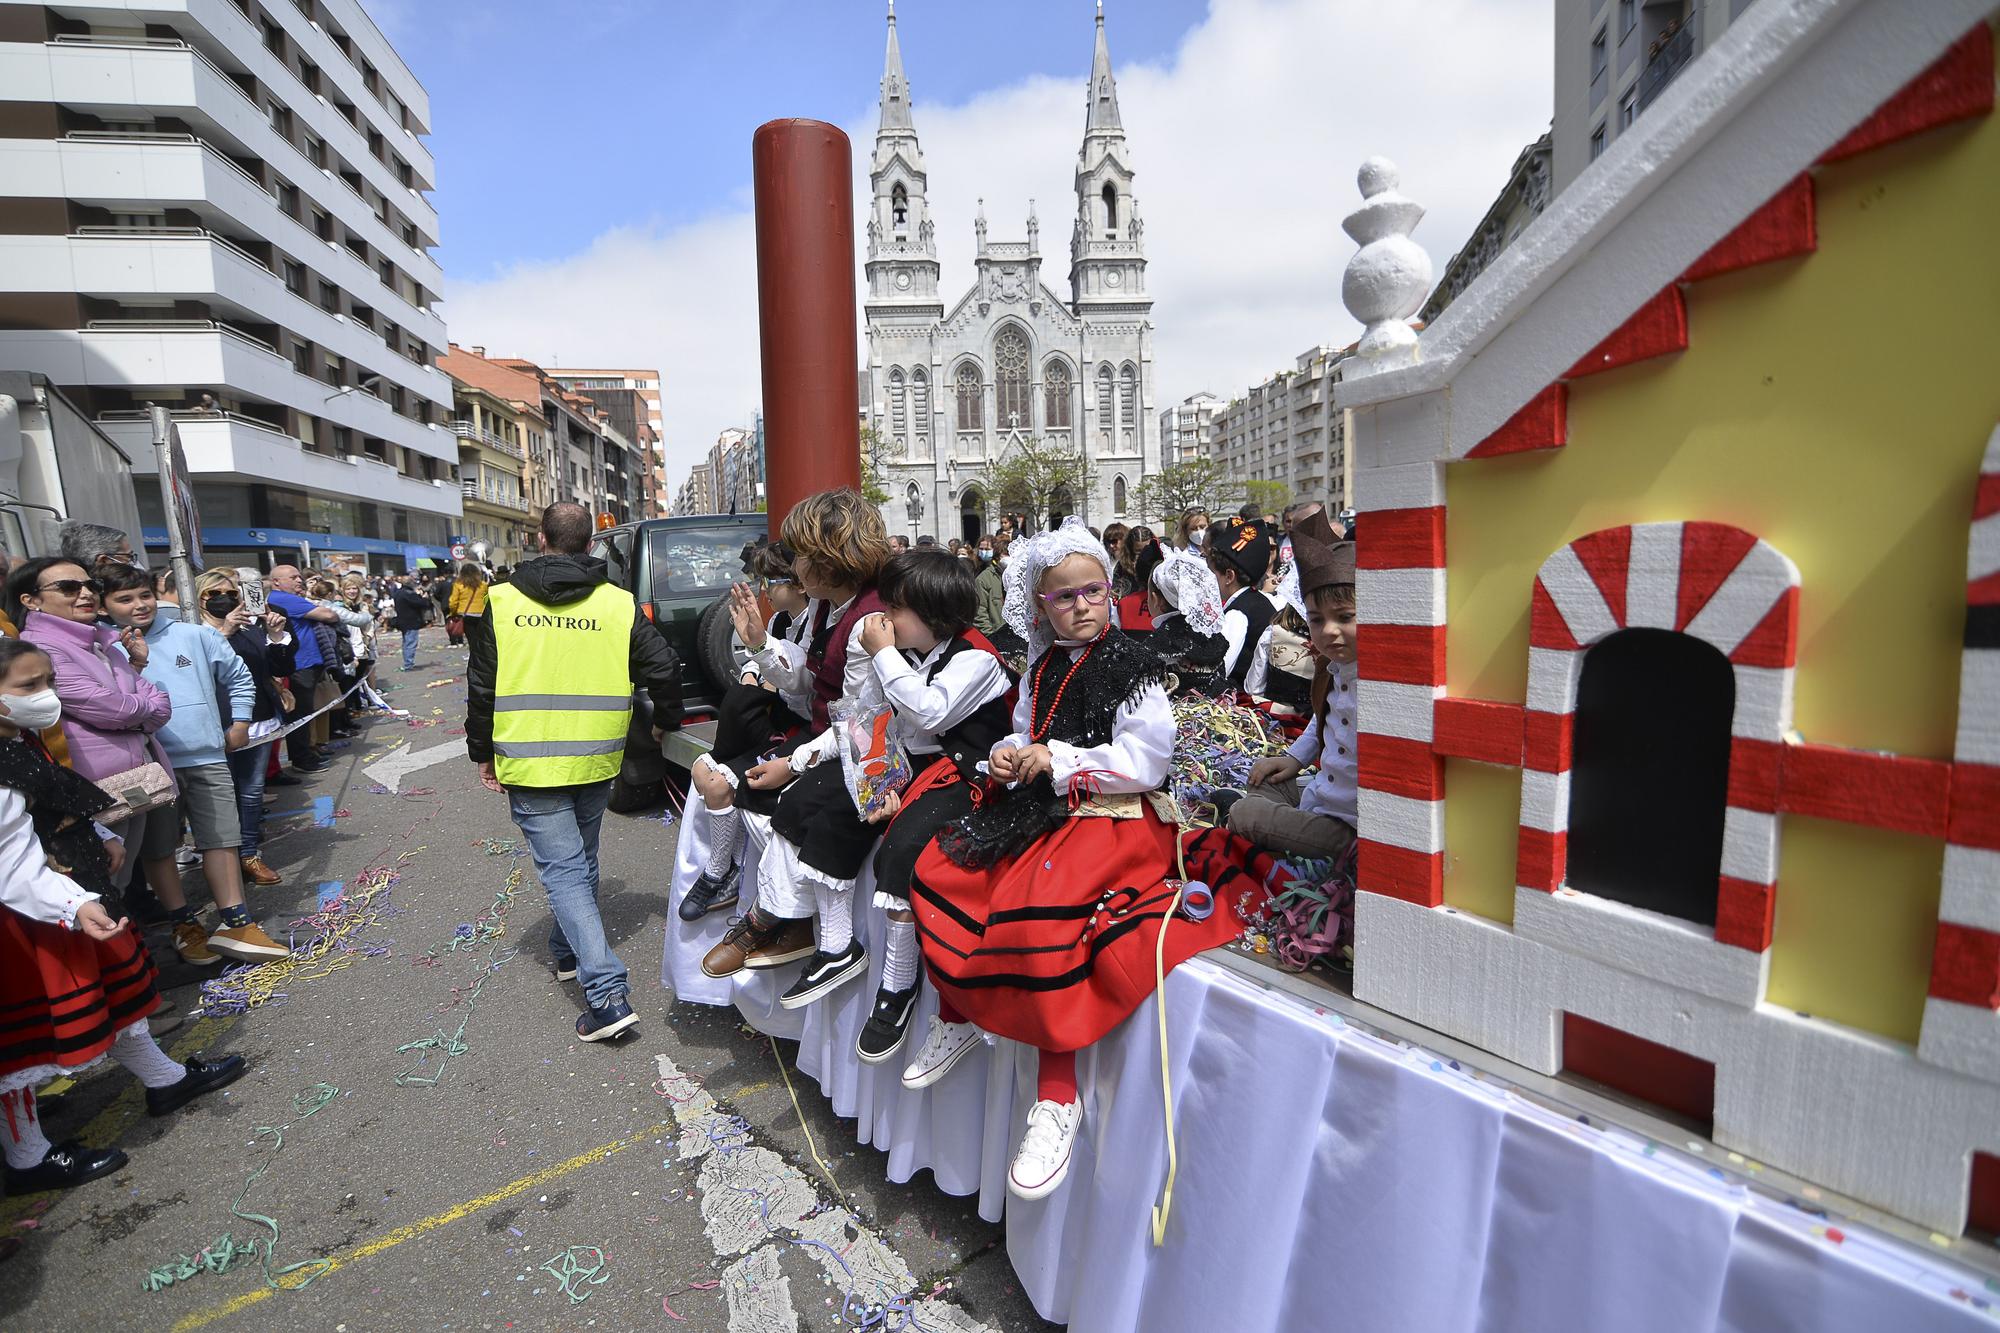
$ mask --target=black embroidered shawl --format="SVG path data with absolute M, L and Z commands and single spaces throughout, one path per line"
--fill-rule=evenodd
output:
M 93 825 L 92 817 L 114 804 L 113 799 L 86 778 L 54 762 L 37 739 L 20 736 L 0 741 L 0 784 L 22 792 L 34 827 L 52 867 L 76 880 L 86 891 L 103 895 L 111 893 L 109 856 Z

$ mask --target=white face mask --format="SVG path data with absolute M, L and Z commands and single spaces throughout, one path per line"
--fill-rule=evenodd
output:
M 1189 541 L 1191 546 L 1198 549 L 1205 546 L 1207 528 L 1200 528 L 1189 531 Z
M 57 724 L 62 716 L 61 702 L 52 688 L 26 695 L 0 695 L 0 712 L 4 712 L 7 721 L 27 731 L 39 732 Z

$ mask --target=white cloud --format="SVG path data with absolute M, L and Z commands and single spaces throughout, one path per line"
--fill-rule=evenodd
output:
M 1162 65 L 1117 64 L 1120 101 L 1138 175 L 1156 330 L 1157 407 L 1204 387 L 1226 395 L 1261 379 L 1316 342 L 1348 342 L 1358 331 L 1338 302 L 1339 274 L 1353 248 L 1338 223 L 1357 201 L 1353 172 L 1364 157 L 1384 153 L 1402 165 L 1405 191 L 1431 210 L 1416 234 L 1441 268 L 1490 205 L 1519 149 L 1547 128 L 1552 48 L 1547 0 L 1404 0 L 1213 0 L 1210 14 Z M 661 365 L 666 378 L 670 468 L 677 481 L 723 427 L 744 422 L 759 399 L 754 241 L 745 201 L 702 222 L 670 230 L 613 230 L 576 256 L 450 286 L 447 316 L 454 339 L 571 364 Z M 983 195 L 992 239 L 1021 239 L 1030 197 L 1041 216 L 1046 280 L 1063 292 L 1091 30 L 1083 21 L 1074 33 L 1044 36 L 1075 43 L 1076 76 L 1022 80 L 949 107 L 926 102 L 923 68 L 910 67 L 949 304 L 970 284 L 975 201 Z M 875 116 L 850 122 L 861 197 Z M 855 72 L 863 96 L 878 74 Z M 1115 63 L 1118 51 L 1115 11 L 1109 29 Z

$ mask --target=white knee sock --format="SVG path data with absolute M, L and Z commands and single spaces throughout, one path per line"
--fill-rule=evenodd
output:
M 40 1165 L 52 1147 L 42 1130 L 39 1120 L 39 1109 L 32 1089 L 23 1088 L 0 1095 L 0 1110 L 4 1110 L 5 1134 L 0 1134 L 0 1144 L 7 1166 L 22 1171 Z
M 819 946 L 821 951 L 831 954 L 843 952 L 853 941 L 852 916 L 853 891 L 836 891 L 815 885 L 814 895 L 820 917 Z
M 709 879 L 720 880 L 736 861 L 741 821 L 737 810 L 733 807 L 720 810 L 709 810 L 708 815 L 710 850 L 704 873 Z
M 152 1037 L 145 1021 L 141 1021 L 119 1031 L 112 1045 L 112 1055 L 148 1088 L 163 1088 L 177 1083 L 187 1076 L 186 1067 L 166 1054 Z
M 881 989 L 901 993 L 916 983 L 918 964 L 918 948 L 915 936 L 915 922 L 890 919 L 887 924 L 887 933 L 884 949 L 884 965 L 881 983 Z

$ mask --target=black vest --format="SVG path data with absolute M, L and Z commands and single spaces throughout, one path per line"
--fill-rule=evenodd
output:
M 1227 679 L 1239 690 L 1244 690 L 1248 671 L 1262 636 L 1276 618 L 1276 608 L 1260 589 L 1252 587 L 1240 591 L 1225 608 L 1225 617 L 1232 609 L 1246 617 L 1248 624 L 1242 649 L 1233 668 L 1227 674 Z
M 994 745 L 1012 730 L 1013 674 L 1006 672 L 1009 688 L 983 704 L 962 720 L 936 736 L 945 757 L 949 758 L 967 783 L 979 781 L 978 765 L 986 760 Z M 926 675 L 927 683 L 933 682 L 947 663 L 962 652 L 983 650 L 962 637 L 954 637 Z

